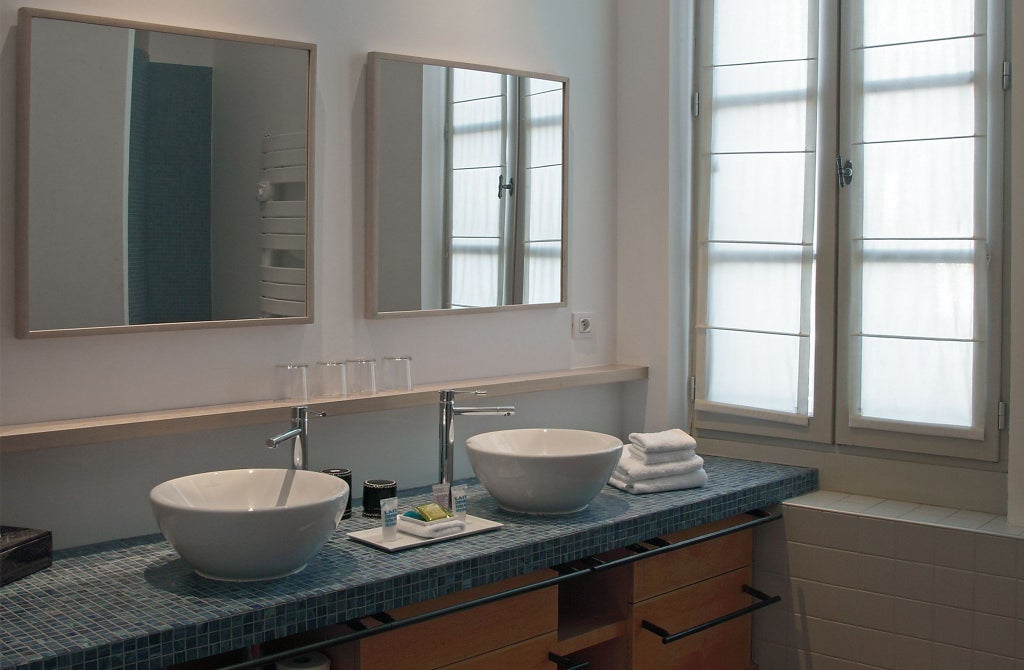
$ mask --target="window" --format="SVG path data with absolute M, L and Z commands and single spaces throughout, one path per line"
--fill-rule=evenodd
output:
M 999 298 L 1002 160 L 1002 4 L 982 0 L 848 1 L 823 0 L 716 0 L 698 5 L 698 187 L 694 421 L 696 428 L 995 460 L 998 452 L 995 418 L 999 384 Z
M 449 135 L 446 177 L 446 242 L 445 307 L 458 308 L 560 302 L 562 279 L 562 150 L 563 82 L 460 68 L 447 68 L 448 120 Z

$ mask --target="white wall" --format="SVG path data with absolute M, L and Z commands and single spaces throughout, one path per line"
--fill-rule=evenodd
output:
M 513 13 L 499 0 L 364 1 L 202 0 L 139 3 L 132 0 L 33 0 L 32 6 L 310 42 L 318 44 L 315 166 L 316 268 L 315 324 L 30 340 L 13 338 L 13 173 L 16 10 L 19 0 L 3 0 L 0 10 L 0 285 L 0 419 L 4 424 L 270 398 L 274 363 L 402 352 L 413 355 L 416 383 L 608 363 L 615 360 L 616 238 L 615 81 L 615 3 L 611 0 L 521 0 Z M 374 321 L 362 319 L 365 56 L 371 49 L 561 74 L 571 78 L 569 307 Z M 153 531 L 144 492 L 164 478 L 214 468 L 286 462 L 286 454 L 264 450 L 262 439 L 285 426 L 271 425 L 206 434 L 4 455 L 0 464 L 0 513 L 4 522 L 53 529 L 59 547 Z M 327 419 L 314 426 L 312 467 L 353 466 L 356 478 L 395 475 L 406 485 L 427 484 L 436 474 L 436 418 L 426 409 Z M 617 433 L 625 429 L 620 416 L 621 389 L 613 387 L 508 397 L 521 409 L 514 419 L 467 418 L 459 427 L 459 436 L 515 425 L 570 425 Z M 593 311 L 598 329 L 593 340 L 570 340 L 570 312 Z M 458 476 L 468 475 L 468 465 L 460 450 Z
M 30 126 L 30 211 L 33 224 L 30 229 L 30 327 L 34 329 L 120 325 L 126 323 L 125 267 L 127 211 L 127 145 L 126 122 L 131 75 L 133 32 L 104 26 L 77 26 L 61 21 L 43 21 L 33 35 L 33 69 L 54 74 L 32 87 L 30 99 L 38 121 Z

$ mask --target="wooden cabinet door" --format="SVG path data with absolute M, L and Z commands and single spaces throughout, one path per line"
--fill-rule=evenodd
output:
M 360 640 L 358 644 L 358 667 L 363 668 L 398 670 L 426 670 L 441 667 L 557 630 L 557 587 L 549 587 L 439 617 Z
M 647 620 L 673 634 L 742 608 L 751 602 L 750 596 L 742 591 L 742 584 L 750 584 L 751 568 L 747 566 L 648 600 L 635 606 L 631 618 L 632 660 L 631 667 L 635 670 L 668 669 L 691 670 L 745 670 L 750 666 L 751 625 L 750 616 L 744 616 L 668 644 L 663 644 L 661 637 L 643 628 L 642 621 Z
M 443 667 L 443 670 L 552 670 L 557 666 L 548 659 L 548 653 L 557 647 L 557 634 L 552 632 L 532 639 Z

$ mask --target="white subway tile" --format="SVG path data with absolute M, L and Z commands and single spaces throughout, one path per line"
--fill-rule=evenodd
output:
M 901 597 L 930 603 L 934 602 L 934 566 L 930 563 L 919 563 L 907 561 L 896 560 L 894 566 L 893 595 Z
M 942 520 L 942 525 L 952 527 L 975 530 L 991 522 L 996 518 L 995 514 L 986 513 L 967 510 L 959 510 L 952 515 Z
M 971 667 L 972 657 L 971 649 L 934 642 L 932 650 L 932 670 L 966 670 Z
M 896 635 L 893 640 L 893 655 L 892 670 L 923 670 L 932 667 L 932 642 L 928 640 Z
M 901 501 L 891 500 L 887 500 L 870 508 L 868 513 L 873 516 L 892 519 L 900 519 L 921 505 L 920 504 Z
M 1016 663 L 1014 659 L 1002 656 L 994 655 L 975 650 L 972 655 L 972 670 L 1015 670 Z
M 974 609 L 974 595 L 975 573 L 967 570 L 959 570 L 935 565 L 934 572 L 934 602 L 937 604 L 966 609 Z
M 1011 657 L 1015 654 L 1016 619 L 977 612 L 973 615 L 973 647 L 977 650 L 1002 656 Z
M 863 513 L 886 501 L 881 498 L 857 495 L 850 495 L 837 501 L 831 505 L 831 509 L 847 512 L 856 513 Z
M 981 527 L 979 530 L 1005 536 L 1018 537 L 1024 536 L 1024 527 L 1007 524 L 1007 517 L 998 515 L 995 519 Z
M 891 520 L 861 516 L 856 518 L 857 544 L 856 549 L 863 553 L 887 557 L 894 557 L 896 544 L 896 523 Z
M 784 502 L 783 506 L 785 507 L 793 505 L 817 508 L 829 508 L 830 505 L 848 496 L 848 493 L 824 490 L 819 490 L 813 492 L 792 498 Z
M 964 530 L 957 530 L 945 528 L 935 528 L 935 552 L 934 561 L 935 565 L 963 570 L 974 570 L 974 555 L 975 533 Z
M 934 622 L 934 640 L 940 642 L 960 647 L 970 648 L 972 644 L 973 622 L 973 614 L 971 610 L 935 605 L 933 610 Z
M 974 609 L 986 613 L 1009 617 L 1015 617 L 1017 613 L 1017 580 L 1011 578 L 977 573 L 975 577 L 974 594 Z
M 889 633 L 815 618 L 794 615 L 795 631 L 794 647 L 837 659 L 886 668 L 891 666 L 893 646 L 893 635 Z
M 921 505 L 902 516 L 903 520 L 924 523 L 930 523 L 935 524 L 952 515 L 959 510 L 951 508 L 928 505 Z
M 935 552 L 935 527 L 926 524 L 905 522 L 896 522 L 894 527 L 895 543 L 895 557 L 899 559 L 933 565 Z
M 1016 573 L 1016 556 L 1018 539 L 998 536 L 983 533 L 977 533 L 975 539 L 975 570 L 980 573 L 1008 577 L 1014 577 Z
M 934 634 L 934 604 L 901 598 L 893 598 L 893 626 L 888 630 L 899 635 L 917 638 L 930 641 Z

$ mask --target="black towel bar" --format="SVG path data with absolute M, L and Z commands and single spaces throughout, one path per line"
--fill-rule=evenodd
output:
M 759 601 L 730 613 L 676 633 L 671 633 L 647 620 L 642 620 L 641 627 L 662 638 L 662 644 L 668 644 L 703 631 L 775 603 L 781 601 L 781 596 L 770 596 L 748 585 L 744 584 L 741 589 L 755 598 Z

